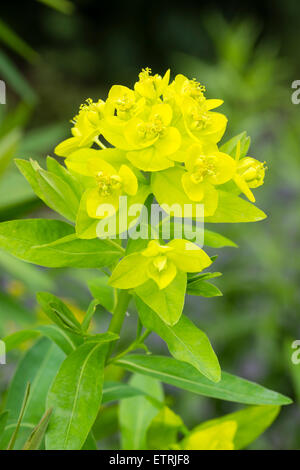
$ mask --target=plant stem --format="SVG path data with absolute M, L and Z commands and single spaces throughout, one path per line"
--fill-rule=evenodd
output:
M 119 294 L 117 303 L 115 309 L 114 309 L 112 318 L 109 326 L 108 331 L 118 334 L 120 333 L 125 316 L 128 305 L 131 297 L 127 290 L 121 290 Z M 115 345 L 115 342 L 111 342 L 108 349 L 108 353 L 107 358 L 110 356 Z
M 119 354 L 118 355 L 111 358 L 108 362 L 108 364 L 116 361 L 124 356 L 130 352 L 137 349 L 144 347 L 143 343 L 148 336 L 150 335 L 151 331 L 152 330 L 146 330 L 139 338 L 134 341 L 124 350 Z

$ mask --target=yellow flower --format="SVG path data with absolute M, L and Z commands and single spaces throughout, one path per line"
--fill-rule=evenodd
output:
M 90 177 L 86 196 L 86 207 L 88 215 L 93 218 L 97 218 L 101 219 L 105 217 L 110 216 L 117 212 L 119 207 L 119 197 L 122 195 L 136 195 L 138 188 L 138 183 L 135 173 L 126 165 L 122 163 L 118 169 L 100 157 L 92 157 L 82 160 L 82 155 L 76 152 L 66 159 L 66 164 L 69 169 L 83 175 Z M 103 157 L 109 158 L 109 154 L 115 153 L 115 149 L 97 150 L 89 150 L 89 152 L 100 152 Z M 110 208 L 107 206 L 104 208 L 103 204 L 111 206 Z
M 67 139 L 56 146 L 55 151 L 56 154 L 63 157 L 67 156 L 71 153 L 79 148 L 86 147 L 90 147 L 95 139 L 101 132 L 101 125 L 103 118 L 104 101 L 99 100 L 95 104 L 91 99 L 87 99 L 85 103 L 80 106 L 79 113 L 75 116 L 71 122 L 74 124 L 71 130 L 73 137 Z
M 149 100 L 157 100 L 164 92 L 168 85 L 170 76 L 170 70 L 168 70 L 162 78 L 159 74 L 151 75 L 151 68 L 147 68 L 142 70 L 142 71 L 139 75 L 139 81 L 135 83 L 134 88 L 137 93 L 141 96 Z
M 239 160 L 240 156 L 240 142 L 238 143 L 236 151 L 236 156 L 237 166 L 236 173 L 234 177 L 235 182 L 239 188 L 247 197 L 251 202 L 255 202 L 255 198 L 250 188 L 256 188 L 264 184 L 264 180 L 265 174 L 266 169 L 265 162 L 261 162 L 251 157 L 247 156 Z
M 217 100 L 196 100 L 190 97 L 185 97 L 182 102 L 182 110 L 184 123 L 186 131 L 191 138 L 197 141 L 203 141 L 215 143 L 219 142 L 225 131 L 227 123 L 227 119 L 223 114 L 210 111 L 221 103 Z
M 255 202 L 255 198 L 250 188 L 256 188 L 263 185 L 266 167 L 265 166 L 265 162 L 261 162 L 251 157 L 243 157 L 238 163 L 237 168 L 237 172 L 234 179 L 236 183 L 240 189 L 247 197 L 251 202 Z
M 195 244 L 189 241 L 177 239 L 172 241 L 165 245 L 160 245 L 157 240 L 151 240 L 145 250 L 131 254 L 122 259 L 114 270 L 110 279 L 110 284 L 115 287 L 126 289 L 138 287 L 150 279 L 154 280 L 160 289 L 166 288 L 174 279 L 178 271 L 189 272 L 200 272 L 211 264 L 211 260 L 207 254 Z
M 181 136 L 179 131 L 175 127 L 171 126 L 172 116 L 172 109 L 170 105 L 161 103 L 153 106 L 147 119 L 136 118 L 129 121 L 125 129 L 124 134 L 130 150 L 127 154 L 128 160 L 136 167 L 144 171 L 157 171 L 165 169 L 174 165 L 172 156 L 179 148 L 181 144 Z
M 209 144 L 205 146 L 200 144 L 193 144 L 188 150 L 185 165 L 187 171 L 182 176 L 182 185 L 186 194 L 192 201 L 201 202 L 204 198 L 207 192 L 210 194 L 210 199 L 217 202 L 218 194 L 215 186 L 223 184 L 230 180 L 234 176 L 236 168 L 236 163 L 234 159 L 228 155 L 222 152 L 219 152 L 216 145 Z

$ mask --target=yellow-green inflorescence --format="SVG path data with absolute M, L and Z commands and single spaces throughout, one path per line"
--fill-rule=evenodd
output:
M 127 196 L 131 204 L 144 202 L 148 195 L 153 193 L 159 203 L 196 204 L 203 204 L 205 217 L 211 217 L 218 212 L 221 192 L 228 191 L 235 195 L 242 193 L 252 202 L 256 201 L 251 191 L 264 183 L 265 164 L 247 155 L 247 151 L 242 153 L 240 140 L 231 148 L 222 149 L 219 145 L 227 126 L 227 117 L 214 110 L 223 103 L 221 99 L 207 99 L 205 86 L 180 74 L 170 81 L 170 70 L 161 76 L 146 68 L 139 75 L 133 89 L 120 85 L 112 86 L 105 101 L 99 100 L 95 102 L 89 99 L 81 106 L 79 112 L 72 121 L 72 136 L 59 144 L 55 150 L 57 155 L 65 158 L 66 166 L 86 187 L 80 208 L 90 220 L 102 219 L 120 211 L 119 197 Z M 151 279 L 160 290 L 166 288 L 179 272 L 194 272 L 192 263 L 185 262 L 183 253 L 187 253 L 186 242 L 181 241 L 180 249 L 172 242 L 164 246 L 152 241 L 145 250 L 124 259 L 114 273 L 111 282 L 114 286 L 122 288 L 133 288 Z M 204 262 L 205 254 L 201 249 L 202 265 L 199 261 L 200 251 L 189 250 L 198 271 L 209 265 L 208 260 Z M 99 211 L 99 206 L 109 203 L 112 208 L 111 213 Z M 117 273 L 126 266 L 128 276 L 118 278 Z M 222 201 L 228 201 L 223 195 Z

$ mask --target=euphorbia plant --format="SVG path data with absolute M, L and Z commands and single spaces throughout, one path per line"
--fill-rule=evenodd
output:
M 220 274 L 204 271 L 215 261 L 197 243 L 197 234 L 191 230 L 178 236 L 178 225 L 185 225 L 185 219 L 177 220 L 178 213 L 185 216 L 185 208 L 189 207 L 189 215 L 204 239 L 204 245 L 213 247 L 234 246 L 233 242 L 218 233 L 199 228 L 198 222 L 252 222 L 264 219 L 266 214 L 252 204 L 255 200 L 252 190 L 264 183 L 265 165 L 248 155 L 250 140 L 244 132 L 220 146 L 220 141 L 226 129 L 227 117 L 213 110 L 223 103 L 218 99 L 206 99 L 204 86 L 179 74 L 171 83 L 169 71 L 162 77 L 144 69 L 133 89 L 118 85 L 112 87 L 105 102 L 86 100 L 72 122 L 72 136 L 55 147 L 56 156 L 65 158 L 64 164 L 51 157 L 47 157 L 47 171 L 34 161 L 17 160 L 17 165 L 36 193 L 48 206 L 69 221 L 40 219 L 10 221 L 0 224 L 0 246 L 25 261 L 48 267 L 98 268 L 100 283 L 92 291 L 94 297 L 81 323 L 66 304 L 51 293 L 38 293 L 37 300 L 52 323 L 29 331 L 18 332 L 5 339 L 8 349 L 31 337 L 42 336 L 25 355 L 11 385 L 6 404 L 8 415 L 3 417 L 2 448 L 15 445 L 36 448 L 43 444 L 48 449 L 97 449 L 93 433 L 94 422 L 101 421 L 100 406 L 120 399 L 119 416 L 122 449 L 230 449 L 246 447 L 275 419 L 280 406 L 291 401 L 286 397 L 238 377 L 222 372 L 216 355 L 206 335 L 182 312 L 187 295 L 209 297 L 219 295 L 220 291 L 208 281 Z M 197 394 L 254 406 L 206 423 L 190 431 L 165 402 L 161 383 L 166 383 Z M 123 350 L 116 350 L 127 308 L 135 308 L 137 323 L 136 339 Z M 92 318 L 99 303 L 112 314 L 107 333 L 94 332 Z M 160 336 L 168 346 L 170 356 L 153 356 L 144 342 L 152 331 Z M 106 381 L 106 368 L 113 364 L 134 374 L 127 383 Z M 30 382 L 38 379 L 41 387 L 27 392 L 22 406 L 26 383 L 23 371 L 31 360 L 34 370 L 25 377 Z M 155 198 L 169 216 L 154 225 L 152 214 Z M 166 224 L 170 230 L 169 240 L 164 236 Z M 44 360 L 51 361 L 51 367 L 43 368 Z M 251 202 L 241 197 L 242 192 Z M 136 206 L 142 208 L 137 215 Z

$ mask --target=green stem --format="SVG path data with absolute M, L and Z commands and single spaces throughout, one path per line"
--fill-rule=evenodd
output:
M 115 309 L 114 309 L 112 318 L 109 326 L 108 331 L 118 334 L 120 333 L 125 316 L 130 299 L 130 294 L 125 290 L 121 290 L 119 294 L 117 303 Z M 111 342 L 108 350 L 108 354 L 107 358 L 110 356 L 115 345 L 115 342 Z
M 124 350 L 119 354 L 109 359 L 108 364 L 115 362 L 121 358 L 126 355 L 130 352 L 134 350 L 139 349 L 143 347 L 143 343 L 148 336 L 150 335 L 151 331 L 152 330 L 146 330 L 139 338 L 134 341 Z

